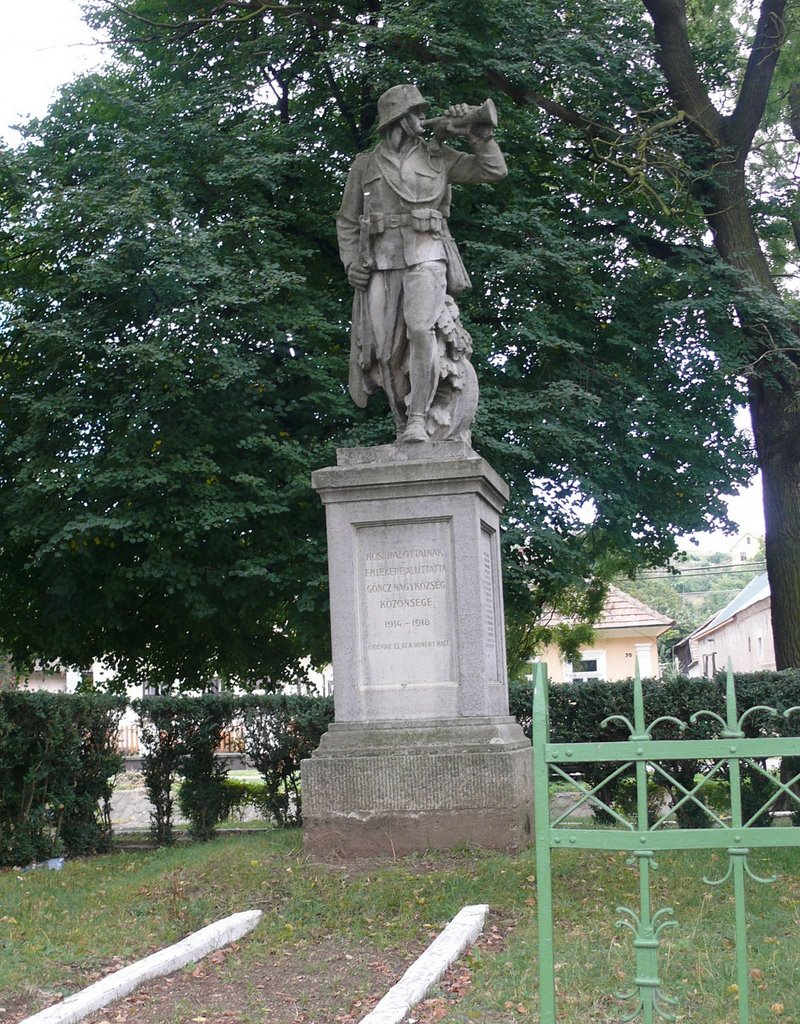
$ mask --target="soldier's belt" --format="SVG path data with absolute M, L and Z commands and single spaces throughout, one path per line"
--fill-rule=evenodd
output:
M 390 214 L 379 211 L 371 211 L 368 218 L 368 230 L 371 235 L 383 233 L 386 229 L 408 227 L 418 232 L 427 233 L 441 231 L 445 223 L 445 219 L 439 210 L 431 209 L 412 210 L 406 213 Z

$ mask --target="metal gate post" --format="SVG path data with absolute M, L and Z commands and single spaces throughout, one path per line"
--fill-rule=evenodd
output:
M 555 1024 L 556 1012 L 553 930 L 553 917 L 550 830 L 549 767 L 546 757 L 546 746 L 549 741 L 549 703 L 547 695 L 548 679 L 545 665 L 539 662 L 535 668 L 532 728 L 534 798 L 538 939 L 540 1017 L 540 1024 Z

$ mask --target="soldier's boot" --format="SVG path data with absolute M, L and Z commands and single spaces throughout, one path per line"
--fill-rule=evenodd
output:
M 430 438 L 427 432 L 425 423 L 426 419 L 423 414 L 410 414 L 407 425 L 399 440 L 404 443 L 413 442 L 430 442 Z

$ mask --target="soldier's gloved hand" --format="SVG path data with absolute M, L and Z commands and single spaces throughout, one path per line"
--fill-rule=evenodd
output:
M 448 107 L 443 116 L 455 118 L 463 118 L 470 110 L 470 105 L 463 103 L 455 104 Z
M 371 273 L 369 269 L 354 263 L 348 269 L 347 274 L 349 283 L 355 288 L 365 291 L 369 283 Z
M 450 121 L 442 119 L 438 121 L 434 129 L 434 134 L 441 140 L 457 136 L 465 136 L 470 132 L 467 127 L 456 126 Z M 469 105 L 462 103 L 450 105 L 444 112 L 443 118 L 447 119 L 451 118 L 456 119 L 464 117 L 470 110 Z

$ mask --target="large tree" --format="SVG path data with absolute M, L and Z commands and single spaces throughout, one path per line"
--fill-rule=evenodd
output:
M 525 657 L 533 637 L 526 627 L 543 603 L 569 599 L 591 609 L 614 572 L 663 563 L 675 550 L 675 533 L 725 522 L 721 494 L 752 471 L 747 445 L 734 434 L 733 411 L 742 394 L 742 332 L 730 313 L 742 280 L 704 241 L 705 219 L 685 167 L 706 157 L 670 104 L 638 2 L 452 4 L 367 0 L 327 3 L 93 0 L 91 17 L 111 36 L 116 64 L 65 89 L 19 151 L 1 155 L 5 205 L 0 366 L 0 637 L 16 657 L 51 654 L 79 662 L 103 653 L 127 666 L 193 681 L 215 672 L 279 679 L 307 653 L 321 661 L 327 653 L 323 515 L 307 481 L 312 468 L 331 462 L 336 445 L 388 441 L 391 421 L 378 401 L 365 414 L 350 408 L 345 390 L 350 292 L 337 261 L 333 217 L 351 156 L 373 140 L 376 98 L 388 85 L 414 79 L 437 106 L 495 95 L 501 103 L 501 141 L 512 170 L 506 183 L 457 195 L 452 226 L 473 275 L 474 291 L 463 304 L 482 390 L 473 441 L 513 488 L 505 534 L 507 595 L 515 657 Z M 708 43 L 707 67 L 732 62 Z
M 741 336 L 734 369 L 746 379 L 756 451 L 763 481 L 767 565 L 772 599 L 772 621 L 778 668 L 800 666 L 800 311 L 797 286 L 800 263 L 800 196 L 796 147 L 800 142 L 800 60 L 796 49 L 786 45 L 797 28 L 798 5 L 790 0 L 763 0 L 759 3 L 715 2 L 687 5 L 686 0 L 642 0 L 653 26 L 652 55 L 663 76 L 663 90 L 654 89 L 652 109 L 632 108 L 640 123 L 626 135 L 618 121 L 610 132 L 608 120 L 577 104 L 559 88 L 541 89 L 541 84 L 500 71 L 496 79 L 519 103 L 532 103 L 564 122 L 578 127 L 593 146 L 595 159 L 622 166 L 637 189 L 647 194 L 669 214 L 670 234 L 650 233 L 640 241 L 665 260 L 681 258 L 678 243 L 699 215 L 710 230 L 712 245 L 730 270 L 732 311 Z M 631 5 L 598 4 L 606 15 L 614 8 L 631 24 Z M 616 88 L 627 96 L 629 74 L 616 68 Z M 569 23 L 570 13 L 557 13 L 556 20 Z
M 690 36 L 685 0 L 644 0 L 655 27 L 656 56 L 675 106 L 700 144 L 690 167 L 693 190 L 707 220 L 717 252 L 740 274 L 735 306 L 743 335 L 752 422 L 763 483 L 767 563 L 777 668 L 800 667 L 800 321 L 796 292 L 787 294 L 774 275 L 786 266 L 786 259 L 771 258 L 769 244 L 762 244 L 761 233 L 782 239 L 791 227 L 796 246 L 790 263 L 796 276 L 800 257 L 800 214 L 796 183 L 788 204 L 774 202 L 766 209 L 748 179 L 748 164 L 761 161 L 753 146 L 761 129 L 777 121 L 792 127 L 795 143 L 800 145 L 800 79 L 779 78 L 774 89 L 775 72 L 798 8 L 785 0 L 762 0 L 740 73 L 730 84 L 735 88 L 735 101 L 726 106 L 713 98 L 710 81 L 703 79 Z M 786 140 L 786 169 L 797 163 L 797 150 Z M 772 157 L 782 144 L 769 140 Z M 767 104 L 776 107 L 767 120 Z M 795 53 L 795 72 L 800 72 Z

